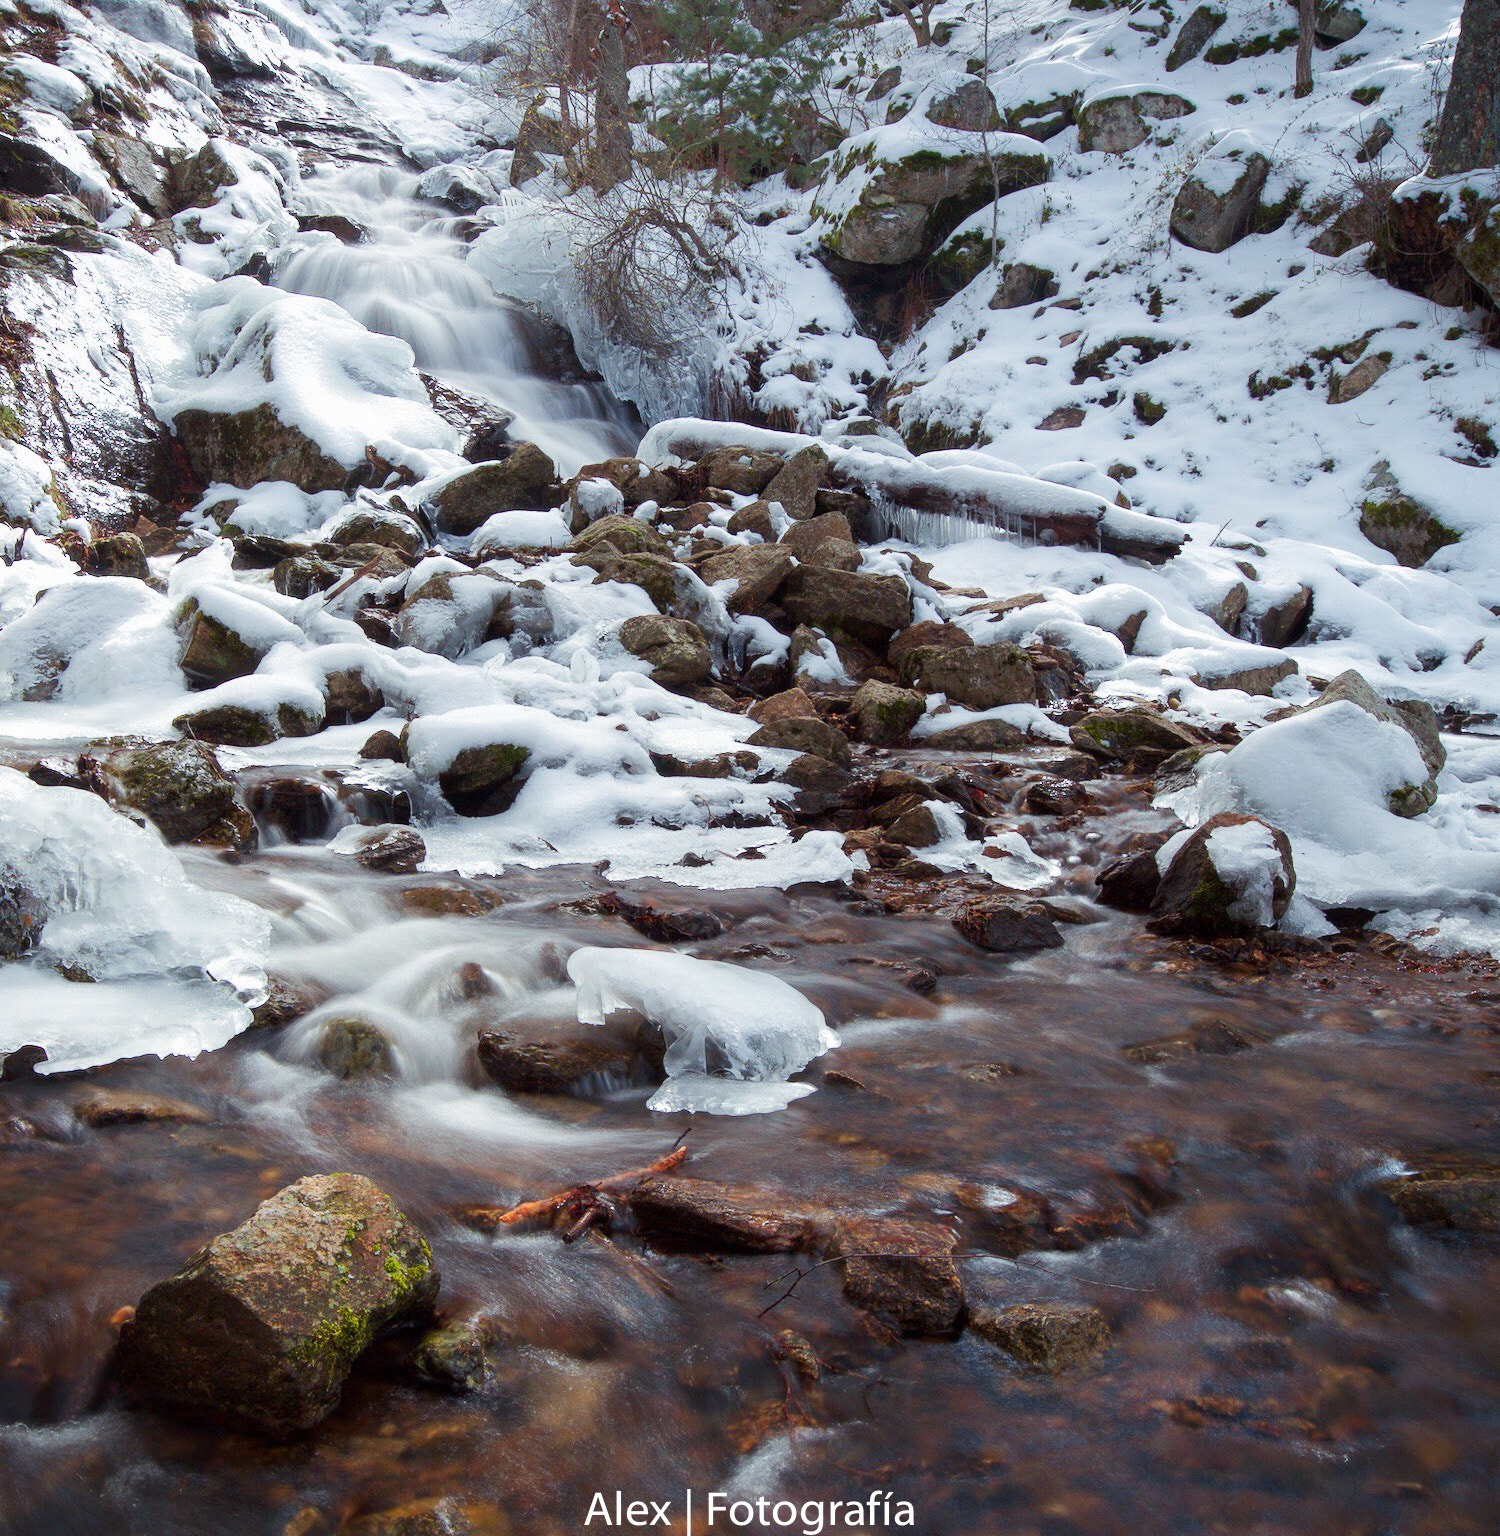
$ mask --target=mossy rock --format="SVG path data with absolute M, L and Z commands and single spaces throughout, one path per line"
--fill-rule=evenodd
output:
M 636 553 L 611 560 L 601 566 L 596 582 L 612 582 L 637 586 L 642 589 L 660 613 L 672 613 L 681 607 L 685 591 L 679 566 L 668 557 L 654 554 Z
M 337 1173 L 303 1178 L 265 1201 L 243 1225 L 207 1244 L 176 1275 L 149 1289 L 122 1330 L 113 1366 L 127 1398 L 195 1420 L 234 1420 L 272 1438 L 288 1438 L 312 1427 L 334 1409 L 353 1363 L 383 1328 L 431 1310 L 440 1280 L 424 1237 L 377 1186 L 360 1175 Z
M 576 554 L 586 554 L 608 543 L 619 555 L 646 554 L 670 557 L 671 549 L 666 540 L 650 524 L 631 516 L 612 514 L 592 523 L 570 542 L 568 550 Z
M 212 834 L 239 811 L 232 780 L 222 770 L 211 748 L 195 740 L 121 745 L 88 755 L 88 760 L 108 788 L 111 800 L 154 823 L 169 843 L 182 843 Z
M 184 645 L 179 664 L 191 683 L 196 687 L 208 688 L 255 672 L 265 652 L 251 645 L 227 625 L 205 613 L 194 602 L 187 612 Z
M 1459 541 L 1462 536 L 1414 498 L 1404 493 L 1383 465 L 1372 478 L 1369 492 L 1361 505 L 1359 529 L 1370 542 L 1392 554 L 1402 566 L 1415 569 L 1423 566 L 1440 550 Z
M 318 1061 L 332 1076 L 344 1080 L 394 1077 L 396 1070 L 393 1046 L 387 1033 L 373 1022 L 357 1015 L 340 1015 L 326 1021 L 322 1028 L 318 1050 Z
M 712 654 L 702 631 L 694 624 L 686 620 L 658 615 L 647 615 L 628 618 L 620 629 L 620 641 L 625 650 L 650 664 L 652 679 L 665 688 L 682 689 L 703 682 L 711 674 Z
M 1073 743 L 1081 750 L 1136 766 L 1155 766 L 1183 750 L 1204 744 L 1200 734 L 1144 708 L 1097 711 L 1086 716 L 1072 730 Z
M 190 738 L 213 745 L 247 748 L 268 745 L 279 736 L 273 720 L 262 712 L 242 705 L 221 704 L 183 713 L 172 721 L 173 728 Z
M 518 779 L 530 758 L 530 750 L 524 746 L 503 742 L 466 747 L 458 752 L 447 767 L 438 774 L 438 784 L 445 798 L 460 814 L 475 815 L 496 814 L 509 807 L 519 789 Z
M 1282 831 L 1259 818 L 1235 813 L 1222 813 L 1203 823 L 1178 847 L 1162 876 L 1152 903 L 1152 931 L 1171 936 L 1208 939 L 1251 933 L 1282 918 L 1289 906 L 1297 884 L 1290 841 Z M 1254 875 L 1244 872 L 1241 853 L 1224 869 L 1215 863 L 1215 836 L 1246 827 L 1268 840 L 1277 863 L 1267 891 L 1261 892 Z M 1259 896 L 1268 898 L 1263 907 Z
M 978 153 L 923 148 L 895 161 L 877 164 L 858 202 L 824 237 L 825 247 L 835 256 L 856 266 L 901 266 L 929 252 L 963 220 L 998 197 L 1047 180 L 1051 163 L 1045 151 L 1003 151 L 991 157 Z M 845 158 L 832 171 L 837 178 L 862 172 Z
M 438 531 L 458 536 L 471 534 L 493 515 L 514 510 L 550 510 L 563 504 L 567 493 L 559 481 L 555 462 L 534 443 L 521 442 L 510 448 L 505 458 L 481 463 L 444 485 L 431 499 L 431 513 Z
M 1004 243 L 993 240 L 986 232 L 970 230 L 953 236 L 929 261 L 927 271 L 929 278 L 944 295 L 953 295 L 958 293 L 994 263 Z

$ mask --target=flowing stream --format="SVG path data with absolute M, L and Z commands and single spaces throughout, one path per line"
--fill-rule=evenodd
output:
M 267 823 L 260 853 L 233 861 L 187 852 L 193 878 L 256 903 L 274 924 L 270 970 L 315 1006 L 299 1023 L 247 1033 L 219 1052 L 6 1085 L 0 1104 L 0 1536 L 329 1536 L 363 1513 L 439 1496 L 473 1503 L 467 1530 L 549 1536 L 581 1531 L 594 1492 L 671 1501 L 680 1533 L 684 1488 L 858 1500 L 883 1487 L 913 1502 L 923 1536 L 1167 1536 L 1205 1531 L 1493 1536 L 1500 1424 L 1481 1405 L 1500 1367 L 1493 1319 L 1500 1253 L 1399 1228 L 1374 1191 L 1400 1156 L 1492 1147 L 1496 1128 L 1493 1000 L 1459 970 L 1408 971 L 1353 943 L 1305 966 L 1201 965 L 1093 906 L 1060 951 L 1009 964 L 967 944 L 944 915 L 899 911 L 875 888 L 703 893 L 643 885 L 631 894 L 715 918 L 723 931 L 685 949 L 781 975 L 820 1006 L 844 1043 L 810 1071 L 820 1091 L 777 1114 L 694 1122 L 685 1171 L 828 1209 L 937 1218 L 957 1233 L 969 1304 L 1059 1300 L 1099 1306 L 1115 1336 L 1099 1362 L 1059 1378 L 1024 1374 L 972 1332 L 955 1342 L 901 1341 L 848 1305 L 832 1266 L 795 1274 L 793 1258 L 655 1251 L 622 1225 L 566 1245 L 551 1233 L 476 1230 L 464 1209 L 507 1204 L 650 1163 L 687 1130 L 689 1117 L 647 1112 L 652 1083 L 617 1076 L 571 1096 L 505 1093 L 475 1063 L 479 1029 L 546 1035 L 573 1019 L 564 961 L 578 945 L 645 942 L 596 903 L 612 886 L 593 868 L 480 878 L 368 874 L 320 846 L 332 827 L 320 812 L 300 829 Z M 448 1397 L 413 1378 L 409 1336 L 384 1341 L 360 1362 L 333 1417 L 291 1448 L 122 1408 L 106 1374 L 119 1310 L 294 1178 L 346 1167 L 372 1176 L 428 1233 L 441 1272 L 443 1316 L 481 1319 L 490 1340 L 488 1376 L 475 1393 Z M 414 199 L 414 176 L 366 167 L 310 177 L 307 199 L 368 231 L 361 244 L 326 242 L 283 259 L 276 280 L 411 342 L 421 369 L 507 411 L 567 469 L 632 446 L 632 416 L 593 382 L 548 375 L 542 327 L 467 271 L 457 220 Z M 892 766 L 986 774 L 1038 851 L 1064 865 L 1082 908 L 1099 862 L 1154 817 L 1138 785 L 1099 791 L 1081 824 L 1025 815 L 1017 801 L 1028 758 L 890 756 Z M 377 1023 L 394 1047 L 389 1077 L 340 1083 L 319 1065 L 327 1024 L 350 1016 Z M 1123 1047 L 1218 1020 L 1256 1042 L 1251 1049 L 1144 1064 Z M 74 1110 L 97 1087 L 174 1101 L 165 1118 L 91 1128 Z M 785 1329 L 811 1342 L 817 1378 L 790 1365 Z

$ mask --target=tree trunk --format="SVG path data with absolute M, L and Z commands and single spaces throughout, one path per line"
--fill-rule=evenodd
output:
M 1430 167 L 1431 176 L 1444 176 L 1500 166 L 1500 0 L 1465 0 L 1458 44 Z
M 1299 28 L 1295 67 L 1295 96 L 1300 99 L 1310 94 L 1313 88 L 1312 59 L 1314 40 L 1316 0 L 1299 0 Z
M 628 79 L 626 67 L 623 19 L 612 6 L 600 34 L 598 50 L 595 102 L 594 144 L 590 180 L 595 191 L 603 194 L 630 176 L 633 145 L 628 113 Z

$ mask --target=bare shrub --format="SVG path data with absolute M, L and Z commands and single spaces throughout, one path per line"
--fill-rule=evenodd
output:
M 559 211 L 572 227 L 575 275 L 580 295 L 604 334 L 611 340 L 660 357 L 676 350 L 686 330 L 700 335 L 725 300 L 725 286 L 731 271 L 727 246 L 737 227 L 727 204 L 701 179 L 636 165 L 626 179 L 600 195 L 575 195 L 559 202 Z

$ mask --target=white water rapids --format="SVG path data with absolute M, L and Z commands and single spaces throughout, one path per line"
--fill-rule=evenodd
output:
M 469 267 L 461 234 L 465 220 L 417 197 L 418 177 L 393 167 L 358 166 L 307 178 L 303 201 L 310 212 L 343 215 L 366 233 L 358 244 L 348 245 L 326 234 L 276 262 L 277 287 L 334 301 L 370 330 L 404 339 L 412 348 L 418 369 L 460 392 L 498 406 L 513 415 L 512 438 L 537 442 L 567 475 L 586 463 L 634 450 L 640 431 L 634 415 L 601 384 L 580 377 L 558 378 L 558 348 L 548 335 L 546 323 L 494 289 Z

